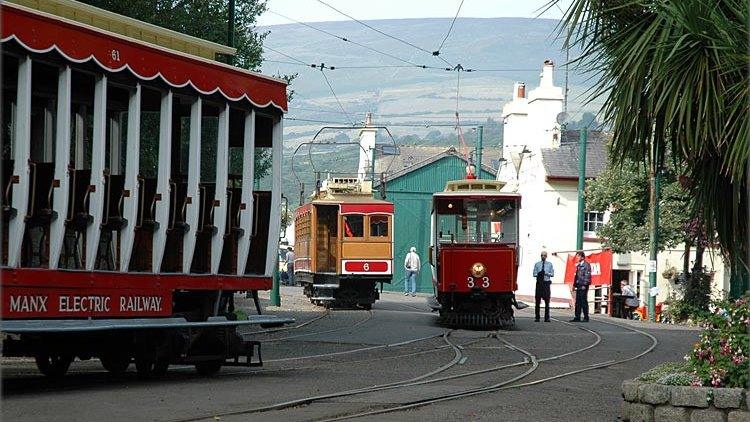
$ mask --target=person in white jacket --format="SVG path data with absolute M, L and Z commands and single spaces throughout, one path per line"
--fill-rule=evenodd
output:
M 412 296 L 416 296 L 416 281 L 421 265 L 420 259 L 415 247 L 411 247 L 409 252 L 406 256 L 404 264 L 406 275 L 404 287 L 404 295 L 407 296 L 410 292 Z

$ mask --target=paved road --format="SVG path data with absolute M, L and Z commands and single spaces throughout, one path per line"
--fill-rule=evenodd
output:
M 225 368 L 215 377 L 202 378 L 190 367 L 172 367 L 165 378 L 153 381 L 138 380 L 133 369 L 122 378 L 112 379 L 96 361 L 74 362 L 70 373 L 63 381 L 51 382 L 38 375 L 32 362 L 21 360 L 4 360 L 2 416 L 3 421 L 97 421 L 144 420 L 167 421 L 199 420 L 246 421 L 293 421 L 324 420 L 397 407 L 459 392 L 472 391 L 518 379 L 504 386 L 539 381 L 535 384 L 468 396 L 391 412 L 355 418 L 359 420 L 498 420 L 615 421 L 620 408 L 619 383 L 663 361 L 680 360 L 697 337 L 698 331 L 681 327 L 596 318 L 589 324 L 568 325 L 569 314 L 553 311 L 553 323 L 534 323 L 531 311 L 518 312 L 516 330 L 496 332 L 448 330 L 435 324 L 435 315 L 427 311 L 424 298 L 385 294 L 371 311 L 323 311 L 291 296 L 284 297 L 285 307 L 274 312 L 297 317 L 297 324 L 312 321 L 300 328 L 253 335 L 263 341 L 264 368 Z M 259 408 L 325 394 L 333 395 L 286 408 L 252 413 Z M 598 369 L 591 365 L 632 358 L 654 346 L 653 351 L 628 362 Z M 344 391 L 367 388 L 375 390 L 342 396 Z M 588 370 L 554 379 L 548 378 L 587 368 Z M 286 288 L 286 295 L 299 295 L 299 289 Z

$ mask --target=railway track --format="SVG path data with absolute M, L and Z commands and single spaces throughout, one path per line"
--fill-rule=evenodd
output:
M 643 351 L 631 357 L 594 364 L 575 370 L 531 381 L 514 384 L 513 383 L 531 375 L 541 362 L 547 362 L 587 350 L 596 345 L 592 345 L 574 351 L 537 360 L 532 362 L 532 367 L 521 375 L 499 383 L 456 393 L 451 393 L 420 400 L 396 406 L 352 414 L 343 415 L 331 418 L 318 419 L 317 422 L 330 422 L 384 414 L 413 409 L 441 402 L 463 398 L 500 391 L 535 385 L 593 370 L 617 365 L 637 359 L 652 351 L 658 345 L 658 340 L 652 335 L 641 330 L 602 320 L 597 321 L 629 330 L 643 335 L 651 339 L 651 345 Z M 594 333 L 597 337 L 597 345 L 601 340 L 601 336 L 593 331 L 581 326 L 576 326 L 577 328 Z M 554 319 L 564 324 L 571 324 Z
M 263 344 L 299 338 L 309 337 L 312 336 L 332 333 L 349 329 L 354 328 L 361 325 L 366 323 L 373 318 L 373 311 L 369 310 L 366 317 L 361 319 L 350 325 L 343 326 L 324 330 L 307 333 L 297 334 L 269 339 L 259 341 Z M 318 318 L 314 320 L 321 319 Z
M 584 352 L 598 346 L 602 340 L 601 334 L 582 325 L 575 325 L 555 319 L 556 322 L 577 328 L 592 335 L 595 341 L 582 347 L 569 351 L 542 358 L 501 338 L 497 339 L 509 349 L 517 352 L 523 356 L 523 360 L 462 373 L 437 377 L 435 376 L 456 365 L 464 354 L 455 352 L 453 360 L 437 369 L 410 379 L 366 387 L 313 396 L 277 403 L 271 405 L 207 416 L 177 420 L 173 422 L 183 422 L 205 420 L 215 417 L 262 413 L 310 404 L 319 401 L 380 391 L 437 383 L 501 371 L 505 369 L 526 366 L 530 367 L 523 372 L 505 380 L 481 387 L 430 397 L 395 406 L 356 413 L 323 418 L 318 421 L 336 421 L 395 412 L 411 409 L 445 401 L 452 400 L 515 388 L 520 388 L 554 380 L 584 372 L 624 363 L 638 358 L 652 351 L 659 342 L 653 336 L 641 330 L 605 321 L 596 320 L 641 334 L 653 341 L 647 349 L 631 357 L 614 361 L 603 362 L 552 376 L 525 382 L 520 382 L 530 376 L 541 364 L 554 361 L 565 357 Z

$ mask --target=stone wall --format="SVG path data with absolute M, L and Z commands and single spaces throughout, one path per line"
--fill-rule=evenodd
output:
M 622 421 L 639 422 L 750 422 L 750 394 L 747 390 L 739 388 L 721 388 L 678 386 L 672 386 L 629 380 L 622 383 L 622 392 L 624 400 L 621 413 Z

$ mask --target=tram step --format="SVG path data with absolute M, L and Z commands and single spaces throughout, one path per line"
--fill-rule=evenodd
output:
M 335 301 L 335 298 L 329 297 L 312 297 L 309 299 L 313 300 L 324 301 Z
M 314 284 L 313 287 L 319 289 L 338 289 L 340 285 L 336 284 Z

